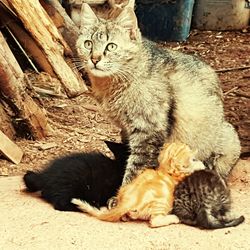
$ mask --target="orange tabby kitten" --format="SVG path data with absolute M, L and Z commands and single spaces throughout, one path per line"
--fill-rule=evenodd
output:
M 185 176 L 189 175 L 196 170 L 205 169 L 205 167 L 202 162 L 194 160 L 194 154 L 186 144 L 172 143 L 170 144 L 164 144 L 163 148 L 158 158 L 159 166 L 157 170 L 147 169 L 141 173 L 130 183 L 120 188 L 117 197 L 118 205 L 110 210 L 100 210 L 90 205 L 86 202 L 74 198 L 71 202 L 77 205 L 79 209 L 101 220 L 116 222 L 114 221 L 133 219 L 149 220 L 150 227 L 157 227 L 164 226 L 175 223 L 179 223 L 178 216 L 168 214 L 172 211 L 174 197 L 173 196 L 174 189 L 177 183 L 182 180 Z

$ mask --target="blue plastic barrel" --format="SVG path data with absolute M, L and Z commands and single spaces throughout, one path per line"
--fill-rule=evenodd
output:
M 171 41 L 182 41 L 186 40 L 189 34 L 190 28 L 191 23 L 194 0 L 136 0 L 136 13 L 142 34 L 152 40 Z

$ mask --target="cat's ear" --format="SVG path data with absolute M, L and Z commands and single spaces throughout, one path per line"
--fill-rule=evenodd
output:
M 107 146 L 114 155 L 117 160 L 117 155 L 118 157 L 120 153 L 121 155 L 122 144 L 114 142 L 108 141 L 104 141 Z
M 87 29 L 92 26 L 99 22 L 99 21 L 96 15 L 91 8 L 87 3 L 83 3 L 81 9 L 81 29 Z
M 119 143 L 108 141 L 104 141 L 107 146 L 114 155 L 115 159 L 120 159 L 126 157 L 129 153 L 129 146 L 125 144 Z
M 116 23 L 130 32 L 130 37 L 132 40 L 136 40 L 138 36 L 138 31 L 139 33 L 138 27 L 137 18 L 134 11 L 131 7 L 125 7 L 116 19 Z

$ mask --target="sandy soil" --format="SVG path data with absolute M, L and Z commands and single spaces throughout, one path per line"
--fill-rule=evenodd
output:
M 64 212 L 60 212 L 53 209 L 51 205 L 42 200 L 36 195 L 31 195 L 23 192 L 23 185 L 21 177 L 0 177 L 0 195 L 1 199 L 0 208 L 1 221 L 0 228 L 0 249 L 6 250 L 23 249 L 27 250 L 32 249 L 40 250 L 49 249 L 113 249 L 151 249 L 156 250 L 160 249 L 173 250 L 183 249 L 187 250 L 226 249 L 224 250 L 250 249 L 250 241 L 249 237 L 250 227 L 250 195 L 249 197 L 250 188 L 249 184 L 250 178 L 250 161 L 241 161 L 235 169 L 232 174 L 230 183 L 232 191 L 233 201 L 233 210 L 236 215 L 242 214 L 246 217 L 246 221 L 238 227 L 214 230 L 202 230 L 184 225 L 171 225 L 167 227 L 152 229 L 148 227 L 146 222 L 126 222 L 112 223 L 99 221 L 82 213 Z

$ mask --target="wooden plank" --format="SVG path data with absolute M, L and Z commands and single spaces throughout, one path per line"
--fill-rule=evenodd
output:
M 42 7 L 38 0 L 27 1 L 19 0 L 8 0 L 9 4 L 23 23 L 25 27 L 31 34 L 36 41 L 43 50 L 47 57 L 56 74 L 60 80 L 63 85 L 66 92 L 69 97 L 73 97 L 78 95 L 82 93 L 87 90 L 87 88 L 82 79 L 78 73 L 73 71 L 64 59 L 64 55 L 72 53 L 69 47 L 66 43 L 47 13 Z
M 23 155 L 23 151 L 13 142 L 1 131 L 0 132 L 0 152 L 10 160 L 14 163 L 16 164 L 20 163 L 21 160 Z
M 60 31 L 63 37 L 72 50 L 74 55 L 78 55 L 76 53 L 76 49 L 75 44 L 80 32 L 78 28 L 72 20 L 68 15 L 58 0 L 40 0 L 41 3 L 44 8 L 47 12 L 54 23 L 60 27 Z

